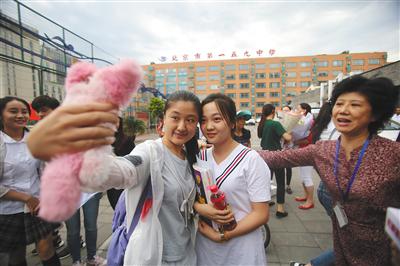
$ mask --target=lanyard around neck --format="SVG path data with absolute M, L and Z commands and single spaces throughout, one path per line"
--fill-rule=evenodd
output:
M 334 173 L 336 181 L 336 183 L 342 197 L 343 201 L 345 201 L 348 197 L 351 187 L 352 186 L 362 161 L 362 159 L 370 141 L 370 137 L 368 137 L 365 141 L 359 154 L 357 162 L 346 189 L 346 192 L 343 191 L 340 185 L 338 175 L 339 160 L 340 142 L 340 137 L 336 142 L 336 151 L 334 165 Z

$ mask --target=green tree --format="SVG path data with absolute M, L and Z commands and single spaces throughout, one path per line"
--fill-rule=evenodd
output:
M 157 117 L 161 114 L 163 113 L 164 108 L 164 104 L 165 104 L 163 100 L 159 98 L 155 97 L 153 97 L 150 101 L 149 108 L 150 114 L 153 119 Z
M 134 117 L 125 117 L 124 120 L 124 133 L 129 136 L 135 136 L 144 133 L 146 129 L 146 125 L 145 125 L 144 121 L 137 119 Z

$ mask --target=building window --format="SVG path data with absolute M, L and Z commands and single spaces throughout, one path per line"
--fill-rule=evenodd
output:
M 230 93 L 226 94 L 227 96 L 233 99 L 236 97 L 235 93 Z
M 286 87 L 296 87 L 296 82 L 286 82 Z
M 240 87 L 241 89 L 245 88 L 249 88 L 249 83 L 240 83 Z
M 185 68 L 179 68 L 179 73 L 186 73 L 187 71 L 187 69 Z
M 258 69 L 265 69 L 266 68 L 266 64 L 255 64 L 255 68 Z
M 266 74 L 264 73 L 256 73 L 256 79 L 262 79 L 266 78 Z
M 209 78 L 210 81 L 214 81 L 219 80 L 219 75 L 210 75 Z
M 279 97 L 280 93 L 278 92 L 270 92 L 270 97 Z
M 379 65 L 380 63 L 380 59 L 369 59 L 368 62 L 369 65 Z
M 175 74 L 176 73 L 176 69 L 174 68 L 172 69 L 166 69 L 166 72 L 169 73 L 174 73 Z
M 156 69 L 156 74 L 163 74 L 165 72 L 164 69 L 158 69 L 157 71 Z
M 311 62 L 300 62 L 300 67 L 310 67 L 311 66 Z
M 196 85 L 196 90 L 205 90 L 206 88 L 206 86 L 204 85 L 198 85 L 197 87 Z
M 239 79 L 248 79 L 248 74 L 240 74 L 239 77 Z
M 256 95 L 257 98 L 264 98 L 265 96 L 265 92 L 257 92 Z
M 295 78 L 296 76 L 296 72 L 287 72 L 287 77 L 290 78 Z
M 301 72 L 301 75 L 299 76 L 304 77 L 311 77 L 311 73 L 309 72 Z
M 241 102 L 243 103 L 240 103 L 240 107 L 249 107 L 249 103 L 245 102 Z
M 236 68 L 236 66 L 232 64 L 231 65 L 227 65 L 225 66 L 225 70 L 235 70 Z
M 341 60 L 336 60 L 332 61 L 332 66 L 336 67 L 340 67 L 343 66 L 343 61 Z
M 268 67 L 273 68 L 279 68 L 280 67 L 280 63 L 272 63 L 268 65 L 270 66 Z
M 256 86 L 254 87 L 259 88 L 266 88 L 266 83 L 256 83 Z
M 210 85 L 210 89 L 212 90 L 216 90 L 220 87 L 216 84 L 212 84 L 214 85 Z
M 326 71 L 322 71 L 317 73 L 318 77 L 327 77 L 328 76 L 328 72 Z
M 233 74 L 229 75 L 227 75 L 226 78 L 226 80 L 235 80 L 235 75 Z
M 240 93 L 240 98 L 249 98 L 249 94 L 247 93 Z
M 270 82 L 269 84 L 269 88 L 279 88 L 280 86 L 280 82 Z
M 239 70 L 248 70 L 249 69 L 249 65 L 245 64 L 240 64 L 239 66 Z
M 209 71 L 218 71 L 219 70 L 219 66 L 209 66 Z
M 342 71 L 332 71 L 332 74 L 335 79 L 339 74 L 342 74 Z
M 317 67 L 327 67 L 328 65 L 328 61 L 319 61 L 316 63 Z
M 269 73 L 269 78 L 280 78 L 280 73 L 278 72 L 271 72 L 273 73 Z
M 287 68 L 293 68 L 297 66 L 297 63 L 295 62 L 288 62 L 285 64 Z
M 226 87 L 227 85 L 227 89 L 234 89 L 235 88 L 235 84 L 227 84 Z
M 304 87 L 308 88 L 311 84 L 311 82 L 307 81 L 304 81 L 300 82 L 300 87 Z
M 364 65 L 364 60 L 360 59 L 355 59 L 357 60 L 352 60 L 352 65 Z
M 256 107 L 263 107 L 264 106 L 264 102 L 257 102 L 256 105 Z
M 279 107 L 280 105 L 280 103 L 278 102 L 272 102 L 270 103 L 276 107 Z
M 188 86 L 186 85 L 179 85 L 179 89 L 182 90 L 187 90 L 188 88 Z
M 196 79 L 196 81 L 206 81 L 206 76 L 197 76 Z
M 206 71 L 206 67 L 204 66 L 200 66 L 196 68 L 196 72 L 205 72 Z

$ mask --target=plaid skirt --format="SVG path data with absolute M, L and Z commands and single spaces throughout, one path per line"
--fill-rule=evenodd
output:
M 50 223 L 28 213 L 17 213 L 19 214 L 4 215 L 0 215 L 0 252 L 8 252 L 16 247 L 21 245 L 25 246 L 30 244 L 35 243 L 47 236 L 55 229 L 61 225 L 58 223 Z

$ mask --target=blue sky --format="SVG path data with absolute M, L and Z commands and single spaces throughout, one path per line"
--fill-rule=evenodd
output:
M 395 61 L 400 59 L 399 37 L 400 1 L 235 1 L 129 1 L 55 1 L 23 1 L 23 3 L 78 34 L 84 37 L 114 56 L 120 58 L 133 57 L 143 64 L 158 62 L 163 55 L 169 59 L 175 54 L 182 62 L 182 55 L 188 54 L 190 59 L 194 59 L 194 54 L 199 53 L 205 59 L 206 53 L 213 53 L 214 57 L 222 53 L 229 55 L 235 50 L 240 55 L 247 51 L 256 58 L 255 52 L 260 49 L 266 53 L 271 49 L 275 49 L 275 56 L 289 56 L 319 54 L 335 54 L 347 50 L 354 52 L 388 51 L 388 61 Z M 71 41 L 77 49 L 86 50 Z

